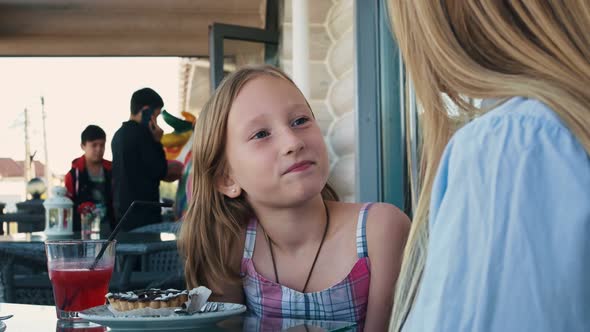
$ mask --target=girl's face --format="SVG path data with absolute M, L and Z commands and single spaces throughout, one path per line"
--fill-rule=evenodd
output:
M 220 186 L 222 192 L 231 197 L 238 197 L 242 190 L 246 192 L 248 201 L 255 207 L 261 205 L 273 207 L 290 206 L 309 199 L 320 193 L 327 181 L 329 173 L 329 165 L 327 151 L 320 129 L 309 108 L 303 95 L 287 80 L 267 75 L 262 75 L 253 79 L 244 85 L 235 99 L 228 115 L 226 154 L 229 165 L 228 175 Z

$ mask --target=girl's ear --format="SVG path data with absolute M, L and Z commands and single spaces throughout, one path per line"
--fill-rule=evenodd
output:
M 241 188 L 235 180 L 229 175 L 224 175 L 219 177 L 216 184 L 217 190 L 226 196 L 233 199 L 239 197 L 241 194 Z

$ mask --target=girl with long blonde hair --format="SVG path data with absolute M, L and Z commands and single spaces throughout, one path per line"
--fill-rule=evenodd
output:
M 290 79 L 278 69 L 268 66 L 244 67 L 229 75 L 206 104 L 196 123 L 193 151 L 193 194 L 180 234 L 179 247 L 185 258 L 185 275 L 189 288 L 203 285 L 213 289 L 214 300 L 244 303 L 252 313 L 264 319 L 269 318 L 349 321 L 358 324 L 359 330 L 382 331 L 386 329 L 392 305 L 390 293 L 394 286 L 401 263 L 401 256 L 409 228 L 409 220 L 400 210 L 389 204 L 359 204 L 338 202 L 336 194 L 327 183 L 329 172 L 328 154 L 321 131 L 305 98 Z
M 420 118 L 423 136 L 421 191 L 396 290 L 389 331 L 590 331 L 590 272 L 588 239 L 590 234 L 590 40 L 590 2 L 583 0 L 498 1 L 494 0 L 390 0 L 390 14 L 394 32 L 416 92 L 418 102 L 423 111 Z M 454 102 L 462 118 L 476 118 L 453 134 L 454 121 L 447 109 L 446 97 Z M 475 99 L 495 100 L 493 108 L 477 108 L 467 101 Z

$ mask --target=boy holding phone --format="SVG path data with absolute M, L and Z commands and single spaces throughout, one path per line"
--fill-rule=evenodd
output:
M 157 125 L 157 119 L 164 105 L 162 98 L 157 92 L 149 88 L 144 88 L 132 93 L 129 121 L 124 122 L 114 135 L 111 145 L 113 156 L 113 182 L 115 218 L 118 222 L 133 201 L 138 200 L 159 202 L 159 188 L 160 180 L 170 179 L 167 163 L 161 140 L 164 131 Z M 161 222 L 161 213 L 160 208 L 142 207 L 131 212 L 121 230 L 127 231 L 144 225 Z

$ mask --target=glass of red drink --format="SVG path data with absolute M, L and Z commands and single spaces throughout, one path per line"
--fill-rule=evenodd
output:
M 105 296 L 108 291 L 115 260 L 115 240 L 109 243 L 105 240 L 58 240 L 58 241 L 45 241 L 49 276 L 52 284 L 57 316 L 58 319 L 72 322 L 81 320 L 78 316 L 78 312 L 93 307 L 105 304 Z M 96 258 L 104 245 L 108 245 L 99 261 L 94 264 Z

